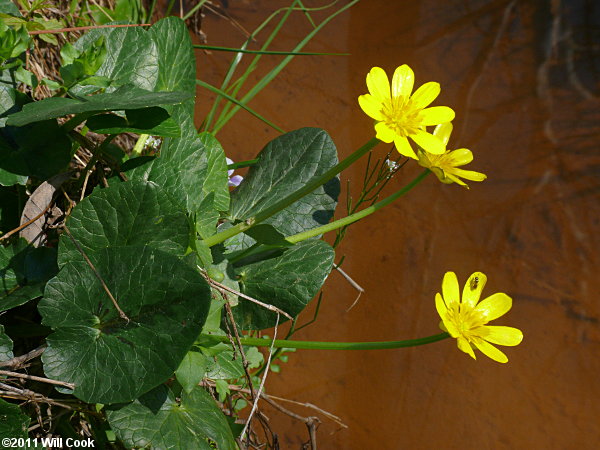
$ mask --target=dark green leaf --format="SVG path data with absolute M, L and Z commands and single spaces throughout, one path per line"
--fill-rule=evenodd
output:
M 260 153 L 258 162 L 252 166 L 241 184 L 231 195 L 231 220 L 244 220 L 254 216 L 276 202 L 284 198 L 324 173 L 338 162 L 336 148 L 328 134 L 324 130 L 313 128 L 303 128 L 283 135 L 270 142 Z M 329 222 L 333 215 L 339 193 L 339 180 L 335 178 L 264 222 L 274 226 L 281 233 L 287 236 L 320 226 Z M 243 246 L 247 246 L 255 241 L 246 237 Z
M 231 350 L 226 350 L 219 353 L 210 360 L 207 368 L 206 375 L 209 378 L 214 380 L 219 379 L 235 379 L 244 376 L 244 371 L 243 364 L 239 355 L 234 356 L 234 352 Z
M 9 438 L 27 438 L 28 435 L 27 430 L 30 422 L 30 418 L 21 412 L 21 410 L 18 405 L 9 403 L 2 399 L 0 399 L 0 438 L 4 439 Z
M 244 233 L 254 239 L 258 243 L 268 245 L 285 247 L 289 247 L 293 245 L 293 244 L 286 240 L 284 235 L 275 229 L 272 225 L 261 223 L 251 228 Z
M 88 119 L 86 124 L 89 129 L 97 133 L 108 134 L 118 134 L 128 132 L 142 134 L 149 134 L 157 136 L 176 137 L 180 136 L 180 128 L 164 109 L 159 107 L 152 107 L 143 109 L 127 110 L 125 112 L 126 118 L 112 114 L 107 114 L 97 115 Z
M 0 184 L 7 186 L 15 184 L 24 184 L 29 176 L 34 176 L 42 180 L 47 179 L 59 172 L 68 164 L 71 158 L 71 143 L 65 133 L 54 120 L 44 121 L 23 127 L 6 127 L 6 114 L 18 112 L 27 98 L 13 89 L 0 85 L 0 128 L 0 151 Z
M 105 189 L 97 189 L 74 208 L 66 224 L 70 232 L 84 252 L 89 253 L 111 246 L 145 245 L 181 256 L 185 253 L 189 240 L 189 223 L 184 211 L 155 183 L 133 180 L 128 182 L 115 184 Z M 63 235 L 60 240 L 59 265 L 81 259 L 79 251 L 67 235 Z
M 24 186 L 12 186 L 8 187 L 0 186 L 0 233 L 3 234 L 19 226 L 20 222 L 20 217 L 23 206 L 27 200 Z
M 332 247 L 324 241 L 316 240 L 302 242 L 287 250 L 280 256 L 240 267 L 238 271 L 242 292 L 265 303 L 273 305 L 293 316 L 299 314 L 317 293 L 323 284 L 332 267 L 334 255 Z M 276 322 L 276 314 L 265 309 L 249 301 L 240 298 L 239 303 L 233 310 L 237 322 L 244 329 L 262 329 L 274 326 Z M 279 323 L 283 322 L 284 317 L 280 317 Z
M 4 328 L 1 324 L 0 326 L 0 361 L 5 361 L 9 360 L 13 358 L 13 343 L 9 336 L 5 335 Z
M 70 114 L 76 114 L 87 112 L 115 111 L 129 109 L 136 109 L 181 103 L 191 97 L 189 93 L 179 92 L 152 92 L 130 85 L 119 87 L 115 92 L 87 96 L 82 100 L 58 97 L 52 97 L 25 105 L 22 111 L 8 116 L 7 125 L 22 126 L 33 122 L 60 117 Z
M 44 370 L 48 377 L 76 384 L 74 394 L 86 402 L 114 403 L 131 401 L 169 378 L 177 368 L 202 329 L 210 304 L 210 290 L 202 275 L 177 257 L 150 247 L 128 247 L 104 248 L 88 256 L 121 308 L 131 321 L 122 319 L 90 267 L 79 262 L 66 264 L 55 278 L 47 284 L 44 297 L 40 302 L 38 308 L 43 318 L 42 323 L 56 330 L 47 339 L 48 347 L 43 356 Z
M 45 283 L 50 278 L 55 275 L 58 270 L 56 264 L 56 250 L 48 248 L 35 248 L 28 246 L 24 240 L 20 240 L 17 244 L 6 248 L 0 247 L 0 312 L 23 304 L 30 300 L 42 295 Z
M 230 429 L 224 416 L 210 395 L 199 386 L 190 393 L 182 392 L 181 400 L 177 401 L 170 389 L 165 386 L 159 386 L 128 405 L 119 408 L 116 406 L 107 408 L 107 417 L 112 428 L 127 447 L 141 447 L 188 450 L 213 449 L 233 450 L 237 448 Z

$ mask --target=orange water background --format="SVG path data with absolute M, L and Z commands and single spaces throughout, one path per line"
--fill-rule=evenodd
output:
M 489 179 L 466 190 L 456 185 L 443 185 L 432 175 L 398 202 L 352 226 L 336 257 L 346 256 L 343 269 L 366 290 L 353 310 L 345 312 L 358 293 L 335 271 L 325 285 L 323 302 L 317 322 L 294 335 L 294 339 L 345 341 L 397 340 L 439 333 L 434 297 L 447 270 L 455 271 L 461 283 L 477 269 L 489 275 L 484 296 L 503 291 L 513 297 L 513 309 L 495 324 L 519 327 L 526 335 L 521 346 L 505 349 L 510 361 L 503 366 L 480 355 L 476 362 L 458 350 L 453 339 L 413 349 L 344 352 L 302 350 L 292 355 L 279 374 L 269 374 L 266 386 L 270 394 L 312 403 L 342 418 L 347 430 L 324 418 L 318 432 L 318 447 L 328 449 L 465 449 L 596 448 L 600 439 L 600 311 L 599 240 L 600 162 L 599 133 L 600 5 L 593 1 L 401 1 L 365 0 L 333 20 L 304 50 L 351 53 L 347 56 L 298 56 L 249 106 L 287 131 L 306 126 L 322 127 L 331 135 L 342 158 L 374 136 L 372 122 L 357 106 L 357 96 L 366 92 L 365 77 L 372 66 L 382 66 L 390 75 L 397 66 L 406 62 L 416 71 L 416 86 L 431 80 L 440 82 L 443 90 L 435 105 L 449 105 L 457 112 L 450 148 L 469 147 L 476 158 L 468 168 L 486 173 Z M 278 133 L 242 111 L 217 135 L 228 155 L 236 161 L 253 158 Z M 289 1 L 228 1 L 226 12 L 246 29 L 252 30 L 270 13 Z M 270 409 L 265 409 L 282 448 L 298 448 L 309 439 L 305 425 Z M 240 46 L 245 35 L 233 27 L 230 21 L 208 13 L 201 24 L 210 45 Z M 232 54 L 198 52 L 198 77 L 219 86 Z M 289 50 L 312 28 L 305 16 L 295 12 L 272 49 Z M 391 182 L 385 192 L 396 191 L 422 170 L 412 161 Z M 342 174 L 342 187 L 350 179 L 353 195 L 358 194 L 365 166 L 363 161 Z M 198 119 L 205 116 L 213 96 L 205 90 L 198 90 Z M 282 58 L 263 56 L 264 64 L 251 78 L 250 84 Z M 301 415 L 314 415 L 312 410 L 286 405 Z M 390 148 L 380 144 L 373 152 L 381 158 Z M 312 303 L 299 322 L 311 319 L 315 307 Z M 335 216 L 344 217 L 344 193 Z M 324 5 L 323 1 L 305 1 L 306 6 Z M 313 14 L 318 22 L 326 16 L 322 13 Z M 255 49 L 267 36 L 261 34 Z

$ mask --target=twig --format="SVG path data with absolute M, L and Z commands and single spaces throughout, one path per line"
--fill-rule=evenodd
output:
M 46 345 L 45 344 L 23 355 L 13 358 L 9 360 L 3 361 L 0 362 L 0 367 L 9 367 L 15 369 L 21 367 L 24 363 L 41 355 L 46 349 Z
M 282 315 L 291 320 L 294 320 L 291 316 L 284 311 L 272 305 L 264 303 L 258 300 L 248 296 L 236 290 L 217 282 L 209 277 L 206 277 L 209 283 L 214 287 L 218 289 L 224 290 L 231 293 L 250 301 L 269 310 Z
M 19 378 L 51 384 L 60 386 L 65 387 L 69 389 L 74 389 L 75 385 L 71 383 L 59 381 L 41 377 L 15 372 L 10 371 L 0 370 L 0 375 L 5 375 L 11 377 Z
M 281 315 L 277 314 L 276 323 L 274 329 L 274 334 L 268 356 L 266 366 L 259 388 L 258 393 L 255 398 L 253 403 L 252 408 L 248 417 L 245 425 L 240 435 L 240 439 L 243 440 L 253 415 L 256 410 L 259 400 L 263 391 L 264 386 L 268 373 L 270 365 L 274 347 L 273 346 L 276 339 L 280 316 Z
M 12 230 L 0 237 L 0 241 L 6 239 L 12 235 L 18 232 L 32 224 L 36 221 L 46 213 L 47 213 L 51 206 L 52 206 L 53 202 L 50 202 L 45 209 L 32 219 Z
M 77 242 L 73 237 L 65 224 L 63 228 L 78 250 L 84 258 L 89 266 L 92 270 L 95 275 L 100 282 L 104 290 L 107 294 L 111 300 L 113 304 L 119 313 L 120 317 L 128 322 L 130 322 L 129 318 L 119 306 L 115 298 L 110 291 L 108 287 L 95 267 L 91 261 Z
M 46 397 L 33 391 L 26 389 L 20 389 L 9 385 L 4 383 L 0 383 L 0 388 L 4 390 L 0 390 L 0 396 L 4 397 L 37 402 L 41 402 L 58 406 L 71 410 L 75 409 L 70 406 L 65 404 Z
M 94 29 L 107 28 L 116 28 L 135 27 L 139 27 L 150 26 L 153 24 L 122 24 L 118 25 L 101 25 L 89 26 L 75 27 L 55 29 L 41 30 L 34 30 L 27 32 L 31 35 L 46 34 L 57 34 L 65 32 L 82 31 Z

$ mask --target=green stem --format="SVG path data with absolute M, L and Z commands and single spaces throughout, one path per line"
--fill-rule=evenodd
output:
M 254 217 L 246 220 L 228 229 L 214 235 L 204 240 L 205 244 L 210 247 L 220 243 L 238 234 L 263 221 L 277 213 L 313 191 L 328 181 L 348 167 L 378 144 L 380 140 L 373 138 L 342 161 L 319 177 L 308 183 L 300 189 L 268 207 L 268 208 L 260 212 Z
M 290 236 L 286 237 L 286 240 L 292 243 L 296 243 L 348 225 L 353 223 L 365 217 L 386 206 L 405 194 L 422 181 L 430 172 L 428 169 L 426 169 L 408 184 L 390 196 L 358 212 L 343 218 L 313 229 Z
M 240 340 L 242 345 L 260 347 L 288 348 L 303 349 L 328 350 L 368 350 L 391 349 L 418 346 L 436 342 L 451 337 L 446 331 L 442 333 L 422 338 L 406 340 L 396 341 L 364 342 L 330 342 L 308 341 L 282 340 L 277 340 L 273 341 L 269 339 L 242 337 Z M 228 336 L 212 335 L 202 335 L 214 341 L 229 343 L 230 341 Z
M 242 168 L 254 165 L 258 162 L 258 158 L 255 159 L 242 161 L 236 163 L 228 164 L 227 167 L 228 170 L 240 168 Z

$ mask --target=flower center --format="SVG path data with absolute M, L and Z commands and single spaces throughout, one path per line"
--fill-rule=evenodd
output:
M 386 125 L 400 136 L 405 137 L 415 134 L 418 130 L 422 128 L 420 114 L 420 109 L 414 108 L 410 99 L 402 96 L 399 96 L 384 100 L 381 111 L 380 111 L 384 118 L 383 121 Z
M 464 304 L 462 309 L 457 306 L 448 311 L 450 321 L 453 323 L 457 330 L 463 337 L 469 341 L 473 341 L 473 337 L 481 337 L 479 328 L 487 323 L 485 316 L 471 308 L 464 308 Z

